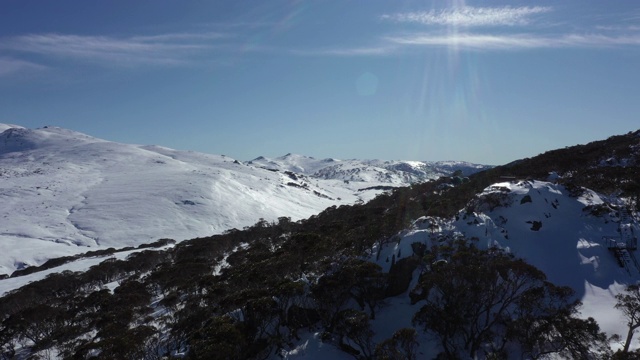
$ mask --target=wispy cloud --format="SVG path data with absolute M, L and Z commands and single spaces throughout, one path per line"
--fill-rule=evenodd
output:
M 298 50 L 292 50 L 288 53 L 300 56 L 332 56 L 341 57 L 392 56 L 400 54 L 406 54 L 413 49 L 442 48 L 452 48 L 456 50 L 487 51 L 511 51 L 555 48 L 559 49 L 580 48 L 609 48 L 625 46 L 640 46 L 640 34 L 619 36 L 610 36 L 599 34 L 568 34 L 553 36 L 544 36 L 530 33 L 508 34 L 455 33 L 451 34 L 424 33 L 414 33 L 402 35 L 387 36 L 380 39 L 380 44 L 376 46 L 364 47 L 344 47 Z
M 416 23 L 429 26 L 430 31 L 408 31 L 380 36 L 372 46 L 337 47 L 332 49 L 297 51 L 291 53 L 299 55 L 340 56 L 392 56 L 398 54 L 404 54 L 414 49 L 437 48 L 448 47 L 456 50 L 491 51 L 502 51 L 553 48 L 561 49 L 580 48 L 594 48 L 633 47 L 640 46 L 640 28 L 635 25 L 621 25 L 597 26 L 577 32 L 575 27 L 560 26 L 556 18 L 553 28 L 558 31 L 553 34 L 549 33 L 549 19 L 534 16 L 554 11 L 551 7 L 536 6 L 532 7 L 476 7 L 465 6 L 448 9 L 383 15 L 382 19 L 403 25 L 407 23 Z M 539 23 L 546 24 L 541 30 Z
M 595 28 L 599 30 L 610 31 L 640 31 L 640 26 L 634 25 L 627 25 L 623 26 L 619 25 L 600 25 Z
M 533 15 L 544 13 L 551 11 L 551 7 L 542 7 L 538 6 L 532 7 L 476 7 L 464 6 L 450 9 L 436 10 L 417 12 L 413 12 L 383 15 L 381 19 L 399 22 L 417 23 L 427 25 L 440 25 L 470 27 L 487 26 L 505 26 L 524 25 L 529 24 Z
M 46 69 L 45 66 L 22 60 L 6 57 L 0 57 L 0 77 L 20 73 L 39 71 Z
M 390 54 L 398 48 L 390 44 L 385 45 L 366 47 L 355 47 L 351 48 L 347 47 L 341 48 L 334 48 L 312 49 L 303 50 L 299 49 L 290 50 L 289 53 L 302 56 L 342 56 L 346 57 L 355 56 L 373 56 Z
M 398 45 L 411 46 L 434 47 L 454 47 L 458 49 L 493 50 L 510 50 L 544 48 L 597 48 L 617 46 L 640 46 L 640 35 L 615 36 L 609 36 L 598 34 L 588 34 L 584 35 L 574 34 L 569 34 L 557 36 L 543 36 L 532 34 L 488 34 L 458 33 L 456 34 L 413 34 L 402 36 L 388 37 L 384 40 Z
M 188 62 L 193 56 L 215 47 L 215 41 L 227 36 L 219 33 L 177 33 L 146 36 L 137 36 L 122 38 L 103 36 L 89 36 L 58 34 L 39 34 L 25 35 L 4 39 L 0 44 L 0 49 L 21 53 L 32 53 L 45 56 L 76 60 L 92 61 L 110 64 L 129 65 L 154 64 L 174 65 Z
M 229 38 L 234 36 L 229 34 L 216 32 L 209 32 L 205 33 L 175 33 L 154 35 L 138 36 L 134 36 L 129 39 L 132 41 L 148 43 L 161 43 L 181 41 L 192 42 L 208 41 Z

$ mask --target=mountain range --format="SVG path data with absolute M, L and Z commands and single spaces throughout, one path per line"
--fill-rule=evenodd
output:
M 305 175 L 315 178 L 329 180 L 337 180 L 363 182 L 375 184 L 379 183 L 400 186 L 405 186 L 413 183 L 436 179 L 442 176 L 449 176 L 459 170 L 461 176 L 467 176 L 473 173 L 490 168 L 491 166 L 475 164 L 462 161 L 406 161 L 372 160 L 340 160 L 329 158 L 319 160 L 314 158 L 290 153 L 281 157 L 270 159 L 262 156 L 245 163 L 271 170 L 288 171 Z

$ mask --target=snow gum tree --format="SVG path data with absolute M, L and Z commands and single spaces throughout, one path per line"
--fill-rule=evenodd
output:
M 376 310 L 382 302 L 387 279 L 378 265 L 360 259 L 346 259 L 334 272 L 323 275 L 311 289 L 312 295 L 317 303 L 325 326 L 331 331 L 336 323 L 338 313 L 346 307 L 351 300 L 355 301 L 363 311 L 368 307 L 371 320 L 375 318 Z
M 555 286 L 546 281 L 544 273 L 520 259 L 499 249 L 480 250 L 465 240 L 454 240 L 451 244 L 431 252 L 425 259 L 432 265 L 422 274 L 416 287 L 412 292 L 413 301 L 424 301 L 424 305 L 414 316 L 414 323 L 440 342 L 445 359 L 492 357 L 502 358 L 516 349 L 520 349 L 524 358 L 541 358 L 553 352 L 569 359 L 587 359 L 599 351 L 606 351 L 605 338 L 593 319 L 585 320 L 574 318 L 580 303 L 572 299 L 572 289 Z M 440 261 L 433 257 L 438 254 Z
M 339 338 L 338 344 L 341 349 L 350 353 L 358 359 L 373 359 L 373 354 L 375 347 L 373 340 L 374 333 L 370 326 L 368 314 L 354 309 L 345 309 L 338 314 L 335 332 Z
M 628 353 L 631 341 L 635 332 L 640 326 L 640 286 L 636 284 L 634 285 L 630 285 L 625 288 L 625 292 L 616 295 L 617 303 L 615 307 L 623 312 L 627 321 L 628 330 L 624 346 L 623 353 Z
M 411 328 L 402 328 L 394 333 L 392 337 L 380 343 L 376 346 L 375 353 L 376 359 L 383 360 L 416 360 L 418 355 L 418 347 L 419 343 L 417 339 L 417 333 L 415 329 Z

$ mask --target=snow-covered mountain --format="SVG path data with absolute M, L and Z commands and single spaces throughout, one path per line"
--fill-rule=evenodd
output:
M 95 306 L 95 299 L 119 304 L 133 292 L 145 299 L 139 318 L 125 321 L 121 331 L 108 335 L 98 321 L 85 321 L 70 339 L 37 339 L 30 343 L 24 329 L 6 320 L 6 348 L 26 357 L 44 349 L 55 354 L 68 346 L 81 353 L 85 344 L 107 352 L 137 326 L 144 324 L 150 332 L 130 348 L 161 355 L 169 352 L 177 356 L 214 357 L 224 343 L 237 345 L 229 351 L 242 352 L 247 345 L 246 353 L 272 359 L 350 359 L 358 353 L 371 353 L 377 345 L 389 344 L 402 328 L 413 358 L 434 358 L 446 347 L 455 346 L 453 354 L 471 354 L 461 331 L 475 324 L 454 316 L 456 339 L 446 344 L 438 342 L 439 324 L 414 321 L 414 315 L 425 312 L 429 303 L 447 319 L 449 314 L 473 314 L 475 308 L 492 327 L 486 334 L 506 346 L 497 355 L 505 359 L 528 358 L 525 339 L 504 335 L 505 326 L 523 324 L 512 320 L 541 311 L 544 319 L 560 323 L 546 327 L 538 350 L 560 351 L 566 340 L 577 341 L 583 350 L 600 344 L 602 353 L 622 347 L 618 340 L 611 340 L 574 318 L 546 318 L 546 305 L 564 306 L 575 297 L 582 302 L 579 317 L 593 317 L 607 335 L 626 335 L 627 325 L 622 312 L 615 308 L 617 295 L 640 280 L 637 244 L 640 201 L 637 189 L 640 131 L 598 142 L 554 151 L 472 175 L 467 179 L 442 179 L 400 189 L 355 206 L 333 206 L 307 220 L 294 223 L 282 219 L 272 225 L 264 224 L 210 238 L 195 239 L 157 251 L 137 250 L 78 259 L 54 268 L 0 281 L 0 293 L 6 293 L 1 304 L 8 319 L 20 319 L 53 303 L 69 318 L 81 313 L 101 319 L 106 309 L 119 317 L 120 306 Z M 311 193 L 324 189 L 325 181 L 339 188 L 357 181 L 322 180 L 303 173 L 323 169 L 312 159 L 288 154 L 290 169 L 233 163 L 249 173 L 280 175 L 285 187 Z M 523 290 L 531 277 L 519 278 L 522 262 L 493 264 L 478 251 L 465 251 L 461 257 L 451 254 L 456 239 L 472 243 L 468 248 L 500 248 L 536 266 L 533 293 Z M 31 317 L 25 324 L 48 326 L 67 335 L 64 322 L 47 315 Z M 541 284 L 543 271 L 550 283 L 573 288 L 575 294 L 559 290 L 568 297 L 546 297 L 553 288 Z M 440 291 L 430 292 L 433 285 L 457 299 L 461 293 L 469 299 L 436 304 Z M 486 345 L 471 350 L 481 360 L 494 350 L 489 336 Z M 545 298 L 524 299 L 528 310 L 518 316 L 516 300 L 535 293 Z M 135 147 L 158 154 L 189 155 L 155 147 Z M 19 150 L 31 142 L 12 138 Z M 236 330 L 256 327 L 245 336 Z M 562 353 L 548 356 L 552 359 L 568 358 Z M 465 281 L 466 277 L 479 282 L 477 287 Z M 588 358 L 582 351 L 571 358 Z M 573 314 L 574 306 L 562 308 Z
M 0 136 L 0 200 L 0 252 L 0 273 L 8 273 L 26 265 L 35 265 L 49 258 L 86 251 L 92 248 L 129 246 L 165 238 L 184 239 L 209 235 L 233 228 L 241 228 L 252 224 L 260 218 L 273 220 L 280 216 L 289 216 L 296 220 L 310 216 L 331 205 L 353 202 L 358 199 L 354 192 L 342 186 L 292 179 L 287 175 L 245 165 L 229 157 L 174 150 L 157 146 L 137 146 L 106 141 L 68 130 L 52 127 L 32 130 L 18 127 L 8 127 Z
M 0 274 L 9 273 L 22 267 L 39 264 L 50 258 L 68 255 L 100 248 L 133 246 L 163 238 L 180 240 L 204 236 L 254 224 L 260 217 L 272 222 L 282 215 L 297 220 L 309 217 L 330 206 L 366 201 L 378 194 L 380 190 L 358 191 L 364 188 L 390 184 L 383 178 L 362 177 L 351 183 L 327 177 L 318 178 L 312 173 L 323 168 L 310 158 L 289 156 L 279 159 L 283 165 L 275 169 L 258 163 L 246 164 L 226 156 L 174 150 L 158 146 L 144 146 L 115 143 L 57 127 L 29 129 L 14 125 L 0 124 L 0 262 Z M 418 178 L 408 178 L 403 182 L 398 175 L 393 185 L 406 185 Z
M 490 166 L 470 163 L 462 161 L 437 161 L 359 160 L 355 159 L 341 160 L 331 158 L 321 159 L 290 153 L 272 160 L 262 156 L 247 162 L 247 164 L 275 170 L 295 172 L 322 179 L 336 179 L 345 181 L 378 182 L 399 186 L 404 186 L 413 183 L 450 175 L 459 170 L 465 176 L 490 168 Z

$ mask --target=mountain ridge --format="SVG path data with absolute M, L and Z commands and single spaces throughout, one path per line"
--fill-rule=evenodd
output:
M 401 185 L 433 179 L 443 176 L 448 176 L 459 170 L 461 176 L 467 176 L 473 173 L 491 168 L 493 166 L 475 164 L 463 161 L 430 161 L 396 160 L 381 160 L 375 159 L 371 160 L 351 159 L 343 160 L 331 158 L 319 159 L 302 155 L 289 153 L 273 159 L 261 156 L 246 162 L 247 165 L 259 166 L 266 169 L 295 172 L 322 179 L 336 179 L 346 181 L 375 181 Z

